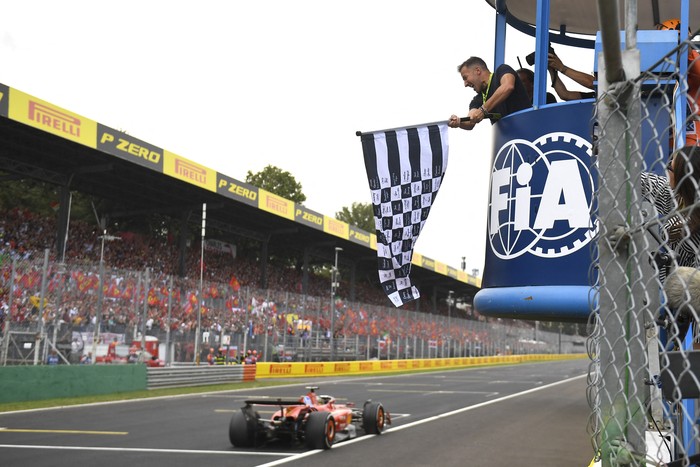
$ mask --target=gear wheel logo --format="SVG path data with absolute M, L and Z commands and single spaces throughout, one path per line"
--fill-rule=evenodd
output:
M 507 260 L 528 254 L 544 258 L 558 258 L 574 253 L 589 243 L 597 233 L 597 224 L 591 218 L 593 203 L 594 181 L 590 168 L 591 160 L 591 143 L 575 134 L 563 132 L 545 134 L 533 142 L 521 139 L 510 140 L 498 150 L 492 167 L 491 190 L 489 204 L 488 234 L 491 251 L 499 258 Z

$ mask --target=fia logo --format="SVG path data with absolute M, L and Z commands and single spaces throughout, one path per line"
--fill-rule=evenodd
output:
M 591 216 L 593 201 L 594 181 L 591 171 L 591 143 L 575 134 L 563 132 L 545 134 L 534 142 L 518 139 L 509 141 L 500 148 L 494 160 L 489 206 L 488 233 L 491 251 L 498 257 L 505 260 L 516 258 L 525 254 L 546 258 L 555 258 L 569 255 L 588 244 L 597 232 L 597 224 L 592 221 Z

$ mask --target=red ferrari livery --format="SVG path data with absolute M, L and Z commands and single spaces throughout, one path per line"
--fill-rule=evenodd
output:
M 311 449 L 329 449 L 334 443 L 356 437 L 361 432 L 365 434 L 381 434 L 386 426 L 391 424 L 390 415 L 384 409 L 381 403 L 367 400 L 361 409 L 355 407 L 354 403 L 338 404 L 333 397 L 325 395 L 316 395 L 316 387 L 306 387 L 310 392 L 296 400 L 247 400 L 241 410 L 234 413 L 229 426 L 229 437 L 232 444 L 237 447 L 249 447 L 256 446 L 272 439 L 283 439 L 302 442 Z M 269 420 L 263 420 L 254 406 L 274 406 L 279 408 Z

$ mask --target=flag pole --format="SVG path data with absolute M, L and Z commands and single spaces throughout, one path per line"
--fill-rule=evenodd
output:
M 368 134 L 384 132 L 400 130 L 408 128 L 421 127 L 434 125 L 447 124 L 450 120 L 442 120 L 444 121 L 439 121 L 428 123 L 391 128 L 381 130 L 377 130 L 364 132 L 360 131 L 356 131 L 356 136 L 361 136 L 364 134 Z M 495 113 L 485 113 L 485 118 L 496 120 L 501 119 L 501 114 Z M 470 121 L 470 117 L 462 117 L 459 122 L 466 122 Z

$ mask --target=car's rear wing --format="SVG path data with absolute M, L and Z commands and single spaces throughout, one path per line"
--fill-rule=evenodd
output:
M 300 405 L 304 405 L 304 403 L 298 399 L 294 400 L 272 399 L 254 399 L 252 400 L 245 400 L 245 405 L 266 405 L 283 406 Z

